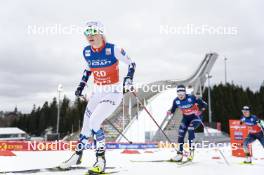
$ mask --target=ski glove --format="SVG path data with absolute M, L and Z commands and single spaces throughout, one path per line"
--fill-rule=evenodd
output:
M 173 114 L 172 113 L 170 110 L 169 110 L 168 110 L 166 115 L 167 117 Z
M 264 122 L 261 120 L 257 120 L 256 122 L 258 126 L 264 129 Z
M 81 82 L 77 88 L 75 92 L 75 95 L 78 97 L 82 96 L 82 92 L 85 86 L 85 83 Z
M 124 78 L 123 85 L 124 93 L 129 92 L 127 91 L 133 90 L 133 81 L 131 77 L 127 76 Z

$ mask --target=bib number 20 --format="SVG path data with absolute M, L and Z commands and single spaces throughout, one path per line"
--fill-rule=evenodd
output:
M 95 71 L 92 73 L 94 73 L 96 77 L 105 77 L 106 76 L 106 72 L 104 71 Z

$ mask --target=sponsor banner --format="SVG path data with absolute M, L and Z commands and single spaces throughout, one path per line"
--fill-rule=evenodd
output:
M 75 150 L 77 143 L 77 141 L 71 141 L 67 142 L 63 141 L 55 141 L 51 142 L 47 141 L 46 142 L 34 141 L 0 141 L 0 151 L 50 151 L 71 150 Z M 131 144 L 127 143 L 107 143 L 106 146 L 107 149 L 141 149 L 154 148 L 158 148 L 158 144 L 156 143 L 135 143 Z M 90 149 L 94 148 L 94 144 L 87 144 L 85 148 Z
M 245 157 L 245 154 L 243 148 L 243 143 L 249 132 L 249 130 L 250 128 L 243 124 L 240 124 L 240 120 L 229 120 L 230 136 L 230 138 L 231 144 L 236 146 L 234 150 L 232 147 L 232 156 L 241 157 Z M 249 148 L 252 156 L 252 145 L 250 145 Z
M 72 150 L 76 148 L 77 142 L 75 141 L 66 142 L 62 141 L 48 142 L 50 141 L 45 142 L 35 141 L 0 141 L 0 151 L 43 151 L 68 150 Z
M 145 149 L 154 148 L 158 148 L 158 144 L 156 143 L 135 143 L 131 144 L 127 143 L 107 143 L 106 146 L 107 149 Z

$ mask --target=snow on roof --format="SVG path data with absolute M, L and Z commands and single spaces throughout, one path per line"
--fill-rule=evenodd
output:
M 216 129 L 208 127 L 206 127 L 207 129 L 203 132 L 207 132 L 208 131 L 210 133 L 222 133 L 222 132 Z
M 3 127 L 5 128 L 0 128 L 0 134 L 25 134 L 25 131 L 22 130 L 16 127 Z

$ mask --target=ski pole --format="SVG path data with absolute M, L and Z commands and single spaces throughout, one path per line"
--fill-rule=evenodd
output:
M 169 143 L 172 144 L 171 140 L 169 138 L 159 125 L 157 122 L 148 110 L 138 97 L 136 93 L 134 92 L 136 91 L 131 90 L 133 91 L 130 91 L 135 97 L 139 103 L 147 113 L 152 120 L 163 134 Z M 176 152 L 177 151 L 179 150 L 175 148 Z
M 212 137 L 211 133 L 209 131 L 199 116 L 197 116 L 199 120 L 200 118 L 200 121 L 203 127 L 206 131 L 208 134 L 209 135 Z M 223 158 L 226 164 L 229 166 L 230 164 L 226 158 L 223 153 L 220 149 L 216 149 L 218 150 L 220 154 Z
M 106 121 L 120 134 L 128 143 L 129 141 L 129 145 L 130 144 L 134 143 L 131 141 L 118 129 L 110 120 L 106 119 Z M 78 96 L 86 102 L 87 102 L 87 99 L 82 95 L 83 96 Z

